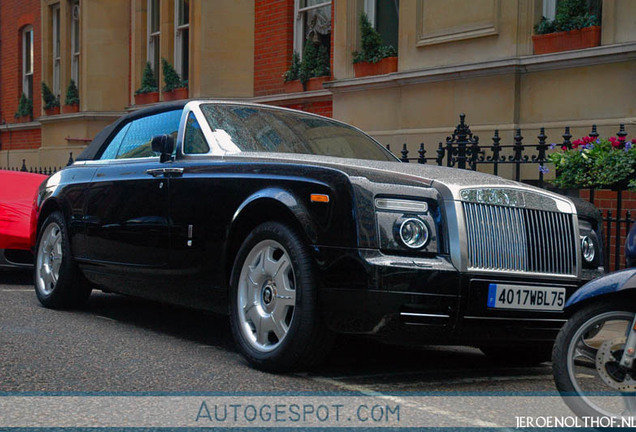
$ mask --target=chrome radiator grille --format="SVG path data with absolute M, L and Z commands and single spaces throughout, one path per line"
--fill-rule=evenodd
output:
M 576 274 L 576 248 L 572 215 L 556 212 L 464 202 L 463 205 L 467 230 L 469 269 L 476 270 L 503 271 L 515 271 L 537 273 L 571 275 Z

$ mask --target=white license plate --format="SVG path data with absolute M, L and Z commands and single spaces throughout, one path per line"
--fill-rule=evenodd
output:
M 487 304 L 488 308 L 507 309 L 542 310 L 557 311 L 563 310 L 565 302 L 566 288 L 526 286 L 519 285 L 497 284 L 491 283 L 489 286 Z

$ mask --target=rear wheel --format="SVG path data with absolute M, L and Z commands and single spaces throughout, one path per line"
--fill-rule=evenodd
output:
M 91 286 L 79 271 L 71 253 L 69 236 L 63 216 L 60 212 L 54 212 L 48 216 L 42 226 L 36 245 L 36 251 L 34 271 L 34 277 L 35 289 L 38 300 L 47 308 L 70 308 L 80 306 L 85 303 L 91 293 Z
M 308 248 L 298 234 L 287 226 L 277 222 L 267 222 L 254 229 L 242 244 L 234 264 L 231 281 L 231 325 L 234 336 L 243 355 L 255 367 L 263 370 L 280 372 L 309 367 L 321 361 L 328 352 L 332 336 L 322 323 L 317 306 L 317 285 Z

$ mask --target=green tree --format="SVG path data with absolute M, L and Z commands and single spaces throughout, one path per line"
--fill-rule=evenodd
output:
M 80 100 L 79 99 L 79 94 L 78 89 L 73 79 L 71 79 L 67 88 L 67 90 L 65 100 L 65 104 L 68 105 L 78 105 Z
M 157 81 L 154 75 L 150 62 L 147 62 L 143 72 L 141 86 L 134 94 L 141 94 L 154 92 L 158 91 Z

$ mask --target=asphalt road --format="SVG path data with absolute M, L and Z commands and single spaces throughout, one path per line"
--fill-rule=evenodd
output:
M 0 392 L 10 393 L 41 392 L 229 392 L 334 394 L 349 393 L 374 396 L 391 394 L 397 397 L 426 394 L 474 394 L 484 397 L 528 392 L 556 396 L 549 362 L 536 367 L 505 367 L 494 365 L 476 349 L 464 347 L 432 347 L 404 349 L 356 339 L 341 339 L 324 365 L 315 371 L 286 375 L 275 375 L 259 372 L 249 367 L 234 347 L 227 318 L 113 294 L 94 292 L 85 308 L 79 311 L 56 311 L 43 308 L 37 301 L 29 273 L 0 271 Z M 465 426 L 479 425 L 482 417 L 496 425 L 498 414 L 477 412 L 466 406 Z M 440 409 L 438 414 L 443 418 L 447 411 Z M 527 403 L 514 402 L 518 408 Z

